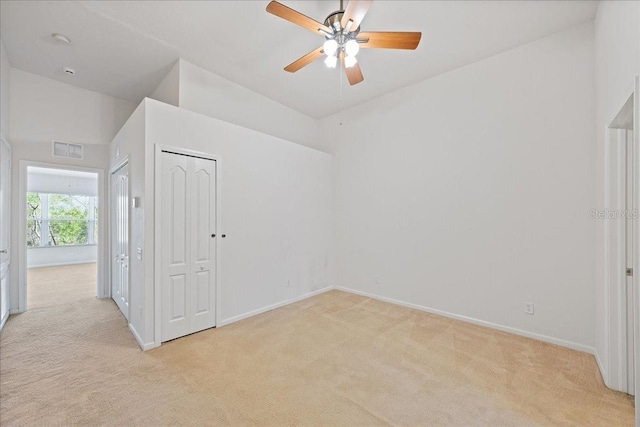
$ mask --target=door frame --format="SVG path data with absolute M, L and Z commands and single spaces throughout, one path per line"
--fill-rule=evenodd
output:
M 10 168 L 9 173 L 9 180 L 8 193 L 9 207 L 8 211 L 9 231 L 7 238 L 7 259 L 4 263 L 0 261 L 0 281 L 3 276 L 7 278 L 6 285 L 6 295 L 0 295 L 0 304 L 6 304 L 7 310 L 2 318 L 0 316 L 0 331 L 3 328 L 11 313 L 11 300 L 10 296 L 11 280 L 10 274 L 11 262 L 11 257 L 12 253 L 11 248 L 11 232 L 12 210 L 11 201 L 12 203 L 12 184 L 11 186 L 13 164 L 12 166 L 12 148 L 9 142 L 5 138 L 4 136 L 0 136 L 0 145 L 5 146 L 8 151 Z M 8 301 L 4 301 L 5 296 Z
M 634 363 L 635 377 L 635 418 L 636 424 L 640 424 L 640 321 L 640 217 L 635 221 L 634 257 L 635 255 L 633 282 L 632 287 L 634 291 L 634 329 L 635 359 Z M 634 181 L 636 185 L 634 197 L 637 210 L 640 210 L 640 177 L 640 76 L 636 76 L 634 84 L 634 115 L 633 119 L 634 131 L 633 139 L 634 149 Z
M 159 181 L 161 170 L 161 152 L 168 151 L 179 155 L 196 156 L 216 162 L 215 176 L 216 232 L 219 235 L 223 234 L 221 230 L 221 202 L 222 196 L 221 187 L 221 157 L 213 154 L 167 145 L 155 144 L 154 153 L 154 270 L 154 347 L 159 347 L 161 343 L 161 310 L 162 306 L 161 295 L 161 239 L 157 237 L 162 234 L 160 221 L 162 196 Z M 221 239 L 215 238 L 215 281 L 216 311 L 215 315 L 216 327 L 220 324 L 221 290 L 221 268 L 219 263 L 221 250 Z
M 108 264 L 106 293 L 108 292 L 105 297 L 112 299 L 112 270 L 113 266 L 112 247 L 112 218 L 111 214 L 113 190 L 112 185 L 112 177 L 115 172 L 129 164 L 129 155 L 127 154 L 112 167 L 109 170 L 108 189 L 109 201 L 109 211 L 108 248 Z M 130 202 L 131 198 L 130 197 L 128 202 L 129 216 L 129 225 L 128 230 L 129 234 L 128 238 L 129 244 L 129 257 L 131 257 L 131 243 L 130 239 L 131 235 L 131 209 Z M 129 302 L 128 307 L 128 313 L 125 315 L 128 323 L 131 315 L 131 305 Z M 128 182 L 129 188 L 129 196 L 131 193 L 131 182 L 129 178 Z M 129 271 L 129 300 L 131 295 L 130 288 L 130 268 Z
M 626 298 L 627 278 L 621 270 L 617 280 L 611 280 L 610 274 L 613 268 L 621 269 L 620 265 L 612 265 L 610 246 L 612 226 L 609 221 L 605 221 L 604 228 L 604 261 L 605 291 L 604 296 L 605 323 L 606 363 L 601 368 L 605 384 L 612 389 L 627 392 L 627 358 L 628 352 L 626 336 L 627 332 L 627 321 Z M 633 86 L 626 92 L 618 110 L 605 129 L 605 161 L 604 168 L 605 190 L 605 208 L 610 208 L 612 178 L 620 182 L 624 179 L 619 169 L 615 177 L 611 176 L 611 162 L 615 160 L 611 158 L 611 144 L 620 144 L 621 139 L 626 137 L 622 123 L 632 119 L 633 131 L 633 156 L 634 182 L 637 183 L 640 175 L 640 77 L 636 77 Z M 633 258 L 634 274 L 632 278 L 632 287 L 634 295 L 634 345 L 635 359 L 634 363 L 635 383 L 636 420 L 640 420 L 640 352 L 640 218 L 636 217 L 633 232 L 634 237 Z M 637 210 L 640 203 L 640 184 L 634 187 L 634 201 Z
M 105 236 L 106 230 L 104 218 L 108 219 L 105 208 L 105 194 L 104 169 L 86 167 L 74 165 L 50 163 L 25 160 L 19 160 L 18 210 L 18 280 L 18 308 L 17 313 L 28 310 L 27 301 L 27 270 L 26 261 L 27 257 L 26 236 L 26 209 L 27 171 L 29 167 L 38 167 L 62 170 L 70 170 L 94 173 L 98 174 L 98 214 L 100 219 L 98 223 L 97 266 L 96 298 L 106 298 L 105 289 L 105 264 L 104 260 Z

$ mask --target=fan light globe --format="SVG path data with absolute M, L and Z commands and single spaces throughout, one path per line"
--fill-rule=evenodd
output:
M 337 52 L 338 45 L 337 41 L 334 39 L 329 39 L 324 42 L 323 47 L 324 51 L 327 56 L 335 56 L 336 50 Z
M 346 56 L 344 59 L 344 64 L 346 68 L 350 68 L 354 66 L 357 62 L 357 60 L 355 56 Z
M 353 39 L 346 41 L 346 43 L 344 49 L 347 56 L 355 57 L 355 56 L 359 51 L 359 45 L 357 41 Z
M 331 68 L 335 68 L 337 64 L 337 58 L 338 57 L 330 55 L 332 56 L 327 56 L 324 62 L 327 67 Z

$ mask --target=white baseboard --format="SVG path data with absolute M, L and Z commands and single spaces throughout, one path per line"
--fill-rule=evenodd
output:
M 607 387 L 611 388 L 609 384 L 607 372 L 601 360 L 597 351 L 596 349 L 594 352 L 594 356 L 596 360 L 597 365 L 599 369 L 604 382 Z
M 526 331 L 515 328 L 481 320 L 444 311 L 428 307 L 410 303 L 369 293 L 340 286 L 336 286 L 335 289 L 343 291 L 406 307 L 453 319 L 510 333 L 565 347 L 590 354 L 595 354 L 595 348 L 577 343 L 553 337 Z
M 53 263 L 34 265 L 28 265 L 26 269 L 33 268 L 55 267 L 57 266 L 77 265 L 84 264 L 97 263 L 97 260 L 85 260 L 85 261 L 63 262 L 57 263 Z
M 153 342 L 148 343 L 144 343 L 142 339 L 135 329 L 131 323 L 128 324 L 129 329 L 139 345 L 143 351 L 146 351 L 156 347 L 155 343 Z
M 0 331 L 2 330 L 6 322 L 7 321 L 10 314 L 10 312 L 8 309 L 7 311 L 3 317 L 4 318 L 0 319 Z
M 217 327 L 221 327 L 262 313 L 294 303 L 326 292 L 335 288 L 333 286 L 329 286 L 322 289 L 311 292 L 295 298 L 285 300 L 275 304 L 271 305 L 255 310 L 236 316 L 220 321 Z

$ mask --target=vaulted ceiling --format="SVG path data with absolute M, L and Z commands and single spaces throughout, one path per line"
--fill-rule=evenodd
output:
M 399 51 L 362 49 L 358 55 L 365 79 L 361 84 L 350 87 L 339 69 L 327 69 L 320 60 L 294 74 L 284 72 L 282 67 L 322 44 L 323 38 L 267 13 L 265 8 L 269 1 L 2 1 L 0 7 L 2 40 L 12 66 L 33 73 L 135 102 L 150 94 L 178 58 L 182 58 L 263 95 L 315 118 L 320 118 L 394 90 L 482 59 L 548 35 L 593 20 L 598 2 L 590 1 L 395 1 L 375 0 L 362 25 L 364 31 L 420 31 L 424 34 L 417 51 Z M 338 8 L 339 1 L 281 1 L 287 5 L 319 21 Z M 52 40 L 51 33 L 62 33 L 72 40 L 69 46 Z M 62 71 L 65 66 L 74 68 L 77 74 L 71 77 Z

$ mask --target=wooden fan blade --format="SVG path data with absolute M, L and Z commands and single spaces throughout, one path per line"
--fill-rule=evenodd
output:
M 322 56 L 324 52 L 323 47 L 319 47 L 303 56 L 286 67 L 285 66 L 284 70 L 292 73 L 296 72 L 302 68 L 316 60 Z
M 344 71 L 351 86 L 359 83 L 363 81 L 364 79 L 361 69 L 357 62 L 353 67 L 347 68 L 344 62 L 344 54 L 341 52 L 340 57 Z
M 298 12 L 276 1 L 271 1 L 267 6 L 266 11 L 288 21 L 307 29 L 317 34 L 323 35 L 319 30 L 321 29 L 332 35 L 333 32 L 330 28 L 321 23 Z
M 357 40 L 369 40 L 366 42 L 360 43 L 360 48 L 375 48 L 398 49 L 405 49 L 412 50 L 416 49 L 421 39 L 421 32 L 360 32 L 357 37 Z
M 349 29 L 353 31 L 357 29 L 371 6 L 372 0 L 350 0 L 346 8 L 342 18 L 341 23 L 342 28 L 346 28 L 347 24 L 349 20 L 354 21 Z

